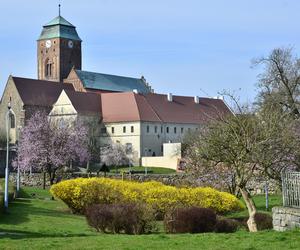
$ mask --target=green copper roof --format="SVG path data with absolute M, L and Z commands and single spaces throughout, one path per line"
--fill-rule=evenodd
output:
M 79 37 L 75 26 L 74 26 L 69 22 L 61 16 L 58 16 L 44 26 L 40 36 L 38 40 L 42 40 L 56 38 L 63 38 L 81 41 L 80 37 Z
M 123 92 L 133 91 L 135 89 L 139 91 L 137 92 L 144 93 L 149 93 L 150 89 L 146 84 L 144 80 L 137 78 L 125 77 L 121 76 L 111 75 L 100 73 L 89 72 L 80 70 L 76 70 L 76 72 L 78 76 L 81 80 L 85 88 L 104 90 L 110 91 Z
M 76 27 L 73 25 L 61 16 L 58 16 L 51 21 L 45 25 L 44 24 L 44 28 L 46 26 L 59 25 L 63 25 L 72 27 Z

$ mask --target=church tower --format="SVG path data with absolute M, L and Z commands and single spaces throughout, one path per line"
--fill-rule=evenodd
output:
M 58 16 L 44 26 L 40 36 L 37 42 L 38 71 L 38 79 L 42 80 L 46 80 L 57 81 L 62 82 L 68 75 L 73 67 L 81 70 L 82 63 L 81 46 L 82 41 L 78 35 L 75 27 L 65 19 L 60 14 Z

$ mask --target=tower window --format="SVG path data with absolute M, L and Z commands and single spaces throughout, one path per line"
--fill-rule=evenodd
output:
M 49 60 L 47 60 L 46 63 L 46 68 L 45 73 L 46 77 L 51 77 L 53 74 L 53 63 Z
M 115 131 L 113 126 L 111 129 L 112 134 L 114 134 Z
M 166 127 L 166 132 L 169 133 L 169 127 Z
M 150 129 L 149 125 L 147 125 L 146 129 L 147 127 L 147 133 L 149 133 Z
M 155 126 L 155 133 L 157 133 L 157 126 Z
M 126 133 L 126 126 L 123 126 L 123 133 Z
M 134 126 L 131 126 L 131 133 L 135 132 L 134 131 Z
M 178 133 L 177 132 L 177 130 L 175 126 L 174 128 L 174 134 Z

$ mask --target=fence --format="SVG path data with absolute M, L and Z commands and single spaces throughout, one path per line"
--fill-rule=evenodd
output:
M 283 172 L 282 175 L 282 185 L 283 201 L 283 205 L 287 207 L 291 207 L 300 208 L 300 172 Z

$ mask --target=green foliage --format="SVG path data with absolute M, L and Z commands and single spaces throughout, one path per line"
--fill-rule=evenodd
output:
M 63 181 L 52 186 L 50 190 L 54 197 L 58 198 L 65 202 L 74 212 L 83 213 L 88 206 L 95 204 L 137 203 L 138 202 L 143 202 L 156 210 L 158 214 L 163 214 L 170 209 L 182 206 L 193 206 L 211 208 L 219 213 L 223 213 L 231 211 L 241 210 L 243 206 L 234 195 L 224 192 L 220 192 L 211 188 L 178 188 L 165 185 L 159 182 L 154 181 L 141 183 L 128 181 L 124 181 L 106 178 L 79 178 L 71 180 Z
M 165 249 L 180 250 L 185 249 L 194 250 L 198 249 L 227 250 L 254 249 L 258 250 L 271 249 L 299 249 L 300 245 L 299 230 L 285 232 L 263 231 L 253 234 L 249 233 L 244 230 L 240 230 L 232 234 L 222 234 L 208 233 L 200 235 L 195 234 L 182 234 L 168 235 L 162 232 L 162 228 L 157 234 L 134 236 L 122 234 L 118 235 L 108 234 L 98 234 L 92 231 L 87 224 L 84 216 L 70 214 L 67 207 L 63 202 L 49 199 L 51 196 L 48 192 L 48 195 L 39 195 L 38 198 L 27 198 L 17 199 L 11 203 L 9 213 L 7 215 L 0 217 L 0 230 L 2 234 L 0 236 L 1 248 L 6 249 L 88 249 L 105 249 L 109 250 L 118 249 L 144 250 L 155 249 Z M 41 194 L 40 189 L 26 187 L 22 192 L 28 196 L 32 193 Z M 263 201 L 263 197 L 253 198 L 258 202 Z M 273 201 L 280 200 L 280 197 L 276 198 L 274 195 Z M 10 234 L 3 235 L 6 231 Z M 258 204 L 258 208 L 263 207 Z

